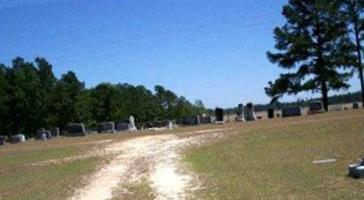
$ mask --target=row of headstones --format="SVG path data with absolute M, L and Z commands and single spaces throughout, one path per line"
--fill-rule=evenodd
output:
M 192 125 L 209 124 L 213 121 L 211 116 L 206 116 L 202 115 L 204 116 L 193 116 L 183 117 L 182 120 L 182 125 L 187 125 L 185 126 Z
M 50 139 L 54 137 L 58 137 L 60 132 L 59 129 L 60 128 L 55 128 L 51 130 L 39 129 L 36 134 L 35 139 L 40 140 L 45 140 Z M 0 146 L 5 144 L 5 142 L 12 143 L 21 143 L 26 141 L 26 138 L 24 134 L 17 134 L 9 137 L 1 136 L 0 137 Z
M 254 109 L 253 103 L 248 103 L 245 107 L 242 103 L 238 105 L 238 110 L 236 120 L 239 121 L 255 121 L 257 118 Z M 287 107 L 282 109 L 282 117 L 300 116 L 302 115 L 301 108 L 299 107 Z M 319 113 L 324 111 L 323 106 L 321 102 L 314 102 L 309 104 L 309 112 L 307 113 L 312 114 Z M 190 125 L 203 124 L 200 116 L 194 116 L 190 117 L 187 117 L 183 118 L 183 124 L 186 125 Z M 224 121 L 224 110 L 221 108 L 216 108 L 215 111 L 215 117 L 216 115 L 215 123 L 223 123 Z M 270 119 L 275 117 L 274 109 L 270 108 L 269 110 L 268 108 L 268 118 L 271 118 Z M 353 109 L 357 109 L 359 107 L 357 102 L 353 104 Z M 204 122 L 208 123 L 212 123 L 211 117 L 207 117 L 209 118 Z M 279 117 L 278 113 L 276 117 Z
M 298 107 L 291 107 L 283 108 L 282 111 L 282 117 L 300 116 L 302 115 L 301 108 L 297 106 Z M 313 114 L 325 112 L 323 106 L 321 102 L 313 102 L 309 104 L 308 111 L 307 113 L 309 114 Z M 341 105 L 335 105 L 329 107 L 329 111 L 336 111 L 347 110 L 348 108 Z M 268 118 L 274 118 L 274 109 L 268 109 Z M 352 109 L 357 109 L 359 108 L 359 104 L 357 103 L 353 103 L 352 105 Z
M 123 131 L 128 131 L 126 130 L 133 132 L 137 131 L 136 125 L 135 124 L 135 120 L 133 116 L 130 116 L 129 121 L 129 123 L 125 122 L 120 122 L 115 125 L 115 123 L 113 122 L 103 122 L 98 124 L 97 127 L 97 132 L 100 133 L 113 133 Z M 86 130 L 85 125 L 82 123 L 70 123 L 67 127 L 66 132 L 66 136 L 85 136 L 89 133 Z
M 132 131 L 137 131 L 137 129 L 135 125 L 135 122 L 134 117 L 130 116 L 129 121 L 129 123 L 122 122 L 115 125 L 114 122 L 107 122 L 99 123 L 97 129 L 98 133 L 104 132 L 108 132 L 113 133 L 117 131 L 123 131 L 127 130 Z M 82 123 L 69 123 L 67 127 L 66 128 L 66 136 L 85 136 L 89 133 L 86 130 L 85 125 Z M 55 128 L 51 130 L 47 130 L 42 128 L 38 130 L 36 134 L 35 139 L 39 140 L 43 140 L 43 141 L 57 137 L 60 135 L 60 130 L 59 128 Z M 0 134 L 0 146 L 5 144 L 5 142 L 14 143 L 21 143 L 26 141 L 26 138 L 24 134 L 18 134 L 9 137 L 1 136 Z

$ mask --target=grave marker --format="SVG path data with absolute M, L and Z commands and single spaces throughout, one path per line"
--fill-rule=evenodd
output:
M 283 108 L 282 113 L 282 117 L 286 117 L 301 116 L 301 111 L 300 107 L 286 107 L 288 108 Z
M 359 108 L 359 104 L 356 102 L 354 103 L 353 104 L 353 109 L 358 109 Z
M 270 119 L 274 118 L 274 109 L 273 108 L 269 108 L 267 112 L 268 112 L 268 118 Z
M 182 120 L 182 124 L 185 125 L 199 125 L 201 121 L 200 122 L 199 116 L 189 116 L 187 117 L 183 117 Z
M 135 125 L 135 120 L 133 116 L 130 116 L 129 119 L 129 131 L 133 132 L 137 131 L 137 129 Z
M 244 111 L 244 119 L 247 121 L 255 121 L 256 119 L 256 115 L 255 115 L 253 103 L 249 103 L 245 106 Z
M 0 134 L 0 146 L 5 144 L 5 136 L 1 136 Z
M 309 103 L 309 109 L 308 114 L 315 114 L 324 112 L 324 111 L 323 107 L 322 102 L 316 101 L 318 102 L 315 102 Z
M 67 131 L 66 136 L 86 136 L 87 134 L 84 124 L 80 123 L 69 123 L 67 127 Z
M 100 133 L 104 132 L 109 133 L 115 133 L 115 126 L 114 122 L 101 122 L 103 123 L 99 123 L 97 127 L 97 132 Z
M 215 115 L 216 117 L 215 122 L 218 123 L 223 123 L 224 121 L 224 110 L 221 108 L 216 108 L 215 111 Z
M 10 141 L 13 143 L 21 143 L 26 141 L 25 139 L 25 135 L 23 134 L 16 134 L 18 135 L 14 135 L 10 137 Z

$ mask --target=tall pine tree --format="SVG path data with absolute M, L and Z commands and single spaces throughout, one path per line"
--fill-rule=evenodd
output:
M 347 21 L 350 28 L 349 31 L 352 33 L 354 42 L 354 49 L 356 54 L 356 58 L 354 62 L 353 66 L 355 66 L 356 70 L 359 74 L 360 83 L 361 87 L 361 97 L 362 101 L 364 101 L 364 78 L 363 73 L 362 52 L 363 50 L 361 42 L 364 40 L 364 18 L 362 14 L 364 13 L 364 1 L 362 0 L 345 0 L 343 6 L 344 16 L 343 16 Z M 363 102 L 363 107 L 364 107 L 364 103 Z
M 276 100 L 285 94 L 296 94 L 303 91 L 311 91 L 315 92 L 320 91 L 322 95 L 322 100 L 325 110 L 328 110 L 328 94 L 329 90 L 337 90 L 350 87 L 346 82 L 351 77 L 352 73 L 338 69 L 346 67 L 349 55 L 346 44 L 350 44 L 350 40 L 347 34 L 347 28 L 345 24 L 338 13 L 342 1 L 312 0 L 303 1 L 301 0 L 290 0 L 288 4 L 283 9 L 283 14 L 286 19 L 286 23 L 281 27 L 275 28 L 274 32 L 276 43 L 275 48 L 279 51 L 276 53 L 268 52 L 267 55 L 272 63 L 277 63 L 280 67 L 290 72 L 282 74 L 275 82 L 269 82 L 269 87 L 265 88 L 267 95 L 272 97 L 272 101 Z

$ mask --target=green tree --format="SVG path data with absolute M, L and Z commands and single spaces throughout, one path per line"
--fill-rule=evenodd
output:
M 41 99 L 41 83 L 37 73 L 38 73 L 36 67 L 31 63 L 26 62 L 21 58 L 17 58 L 13 60 L 12 92 L 13 96 L 13 111 L 17 112 L 13 119 L 13 129 L 14 133 L 18 132 L 22 132 L 28 136 L 34 136 L 35 132 L 41 125 L 40 119 L 41 117 L 41 108 L 42 104 Z
M 36 65 L 38 69 L 38 75 L 40 82 L 40 86 L 41 86 L 39 90 L 41 98 L 38 100 L 41 102 L 41 106 L 39 111 L 40 117 L 41 115 L 40 121 L 40 125 L 44 128 L 51 128 L 51 126 L 53 122 L 52 116 L 55 114 L 51 112 L 52 103 L 53 104 L 52 100 L 52 96 L 54 93 L 57 80 L 53 73 L 52 69 L 52 65 L 47 62 L 46 59 L 42 58 L 36 58 L 35 61 Z
M 8 134 L 9 130 L 8 118 L 11 114 L 9 108 L 8 109 L 9 100 L 9 96 L 8 91 L 10 86 L 7 77 L 7 68 L 5 65 L 1 64 L 0 65 L 0 114 L 1 112 L 0 119 L 0 135 L 3 135 Z
M 364 40 L 364 19 L 362 14 L 364 11 L 364 1 L 362 0 L 345 0 L 344 2 L 343 8 L 344 14 L 345 14 L 347 18 L 348 25 L 350 28 L 351 26 L 350 31 L 353 35 L 354 44 L 355 44 L 356 57 L 354 66 L 356 67 L 356 71 L 358 71 L 359 75 L 360 82 L 361 88 L 361 98 L 363 102 L 364 100 L 364 80 L 363 73 L 362 52 L 363 50 L 361 42 Z M 364 108 L 364 103 L 363 106 Z
M 350 40 L 347 34 L 347 28 L 341 17 L 338 13 L 341 6 L 341 1 L 313 0 L 302 1 L 300 0 L 290 0 L 288 4 L 283 9 L 283 14 L 286 19 L 285 25 L 275 28 L 274 32 L 276 44 L 275 47 L 278 51 L 277 53 L 268 52 L 267 56 L 272 63 L 277 63 L 280 67 L 290 71 L 281 75 L 275 82 L 269 82 L 269 86 L 265 88 L 267 94 L 274 101 L 285 94 L 296 94 L 303 91 L 311 91 L 315 92 L 320 91 L 322 95 L 322 100 L 325 110 L 328 110 L 328 94 L 329 90 L 334 90 L 345 89 L 349 87 L 347 83 L 348 79 L 352 76 L 352 73 L 337 69 L 346 67 L 348 65 L 347 61 L 350 53 L 347 44 L 350 44 Z
M 72 122 L 81 122 L 77 106 L 80 99 L 81 94 L 84 89 L 84 83 L 79 81 L 75 73 L 70 71 L 65 74 L 63 74 L 60 80 L 56 84 L 55 88 L 55 92 L 52 98 L 53 106 L 53 112 L 56 113 L 55 118 L 55 125 L 61 128 L 66 127 L 67 123 Z
M 155 90 L 156 94 L 155 94 L 159 102 L 160 107 L 162 108 L 161 113 L 162 118 L 165 119 L 172 119 L 175 117 L 173 113 L 174 111 L 175 113 L 174 109 L 177 105 L 178 96 L 171 91 L 170 90 L 166 90 L 163 86 L 157 85 L 156 87 L 155 85 Z
M 99 122 L 104 121 L 110 121 L 112 118 L 113 113 L 112 102 L 117 100 L 116 97 L 116 88 L 114 85 L 107 83 L 101 83 L 91 90 L 91 97 L 94 98 L 94 103 L 93 107 L 94 119 Z

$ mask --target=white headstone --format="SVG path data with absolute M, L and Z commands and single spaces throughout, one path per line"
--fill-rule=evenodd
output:
M 130 116 L 129 121 L 129 131 L 130 131 L 132 132 L 137 131 L 137 129 L 135 125 L 135 121 L 133 116 Z
M 168 129 L 171 130 L 173 129 L 173 122 L 169 122 L 168 125 Z

